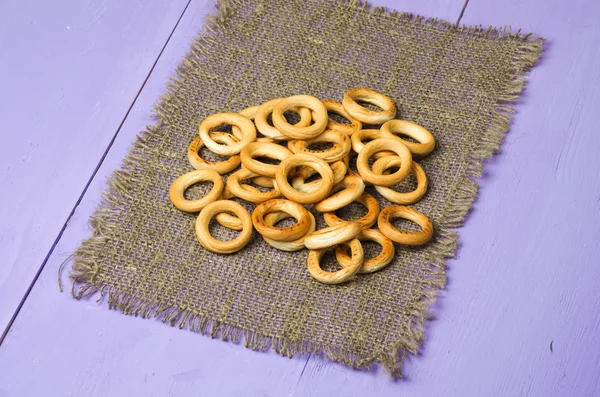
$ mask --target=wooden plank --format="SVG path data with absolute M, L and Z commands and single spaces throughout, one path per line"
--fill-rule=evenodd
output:
M 165 2 L 99 0 L 44 2 L 27 0 L 2 2 L 0 6 L 0 89 L 3 98 L 0 113 L 4 138 L 0 150 L 0 249 L 2 255 L 2 270 L 0 276 L 0 333 L 4 330 L 45 258 L 110 141 L 113 137 L 189 0 Z
M 402 395 L 429 396 L 600 396 L 600 311 L 599 287 L 600 273 L 600 180 L 598 176 L 600 137 L 597 131 L 600 120 L 600 53 L 598 49 L 600 4 L 592 0 L 547 3 L 537 0 L 510 0 L 500 1 L 470 0 L 462 22 L 466 24 L 509 25 L 544 36 L 549 40 L 545 54 L 530 76 L 530 83 L 518 104 L 514 123 L 498 155 L 489 161 L 481 184 L 480 195 L 465 227 L 461 229 L 459 257 L 449 263 L 449 284 L 432 312 L 438 319 L 428 326 L 428 340 L 421 356 L 410 359 L 406 368 L 407 381 L 396 384 L 383 381 L 377 372 L 362 375 L 318 358 L 310 359 L 296 391 L 299 395 L 325 395 L 329 392 L 341 395 L 391 395 L 400 391 Z
M 190 6 L 122 129 L 98 174 L 92 183 L 4 343 L 0 348 L 0 395 L 36 395 L 52 390 L 55 395 L 185 395 L 189 394 L 212 395 L 276 396 L 283 395 L 325 395 L 329 391 L 339 395 L 408 394 L 421 395 L 458 394 L 454 391 L 463 383 L 468 386 L 473 376 L 455 377 L 453 363 L 461 364 L 470 359 L 461 355 L 466 351 L 473 355 L 473 349 L 489 349 L 488 341 L 472 336 L 479 330 L 466 327 L 468 317 L 474 317 L 475 327 L 498 320 L 494 312 L 475 312 L 463 301 L 473 299 L 482 281 L 472 276 L 471 271 L 481 278 L 487 277 L 483 265 L 474 262 L 464 263 L 465 247 L 460 260 L 453 264 L 448 296 L 459 295 L 461 306 L 449 305 L 447 297 L 441 300 L 440 320 L 430 327 L 431 340 L 425 347 L 425 356 L 409 361 L 408 376 L 408 382 L 393 382 L 385 375 L 377 371 L 367 373 L 349 370 L 337 364 L 331 364 L 320 358 L 297 357 L 288 360 L 271 353 L 257 353 L 233 344 L 217 341 L 164 325 L 122 315 L 94 301 L 74 301 L 69 295 L 56 293 L 56 273 L 61 262 L 89 233 L 87 221 L 105 187 L 106 178 L 113 170 L 118 168 L 136 134 L 152 121 L 148 117 L 153 102 L 159 97 L 178 60 L 185 54 L 189 42 L 202 22 L 207 7 L 200 1 Z M 403 1 L 393 7 L 427 15 L 453 20 L 458 16 L 462 4 L 455 2 L 451 13 L 445 14 L 449 2 L 418 2 Z M 492 229 L 485 219 L 468 223 L 477 225 L 472 234 Z M 483 211 L 494 212 L 498 202 L 491 201 Z M 449 360 L 448 346 L 460 359 Z M 449 335 L 453 345 L 442 345 Z M 463 282 L 459 291 L 454 285 Z M 460 279 L 455 281 L 454 270 Z

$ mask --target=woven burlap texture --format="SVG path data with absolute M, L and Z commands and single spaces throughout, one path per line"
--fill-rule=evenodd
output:
M 312 352 L 322 353 L 330 359 L 361 369 L 379 361 L 394 376 L 401 375 L 401 365 L 407 353 L 416 354 L 423 339 L 428 307 L 445 284 L 445 260 L 453 256 L 457 247 L 456 229 L 461 225 L 475 198 L 483 162 L 497 150 L 510 121 L 512 106 L 525 85 L 522 75 L 537 62 L 543 41 L 508 30 L 459 27 L 445 22 L 372 7 L 356 1 L 255 0 L 247 1 L 229 0 L 220 2 L 181 64 L 156 109 L 157 123 L 140 134 L 120 169 L 111 178 L 103 202 L 92 217 L 93 235 L 76 250 L 72 275 L 77 298 L 99 292 L 108 299 L 109 306 L 131 315 L 160 318 L 174 325 L 236 342 L 242 340 L 248 348 L 263 350 L 269 347 L 284 355 Z M 435 225 L 435 238 L 424 247 L 411 248 L 398 246 L 395 260 L 383 271 L 358 277 L 348 284 L 333 286 L 319 284 L 307 272 L 307 250 L 288 254 L 268 246 L 255 231 L 248 247 L 233 255 L 212 254 L 199 244 L 194 233 L 195 214 L 181 212 L 169 202 L 169 187 L 177 176 L 192 170 L 185 154 L 188 146 L 198 133 L 198 125 L 208 114 L 239 110 L 274 98 L 307 93 L 319 98 L 341 100 L 344 91 L 357 87 L 368 87 L 388 95 L 398 104 L 398 117 L 426 127 L 436 137 L 436 151 L 420 161 L 430 180 L 427 195 L 413 207 L 427 214 Z M 369 188 L 383 206 L 391 204 Z M 356 206 L 345 216 L 357 218 Z M 216 227 L 212 230 L 222 237 L 228 233 Z

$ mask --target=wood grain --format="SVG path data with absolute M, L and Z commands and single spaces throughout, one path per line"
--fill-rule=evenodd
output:
M 2 255 L 2 271 L 0 275 L 0 334 L 4 330 L 57 237 L 101 157 L 118 128 L 186 5 L 188 0 L 151 3 L 139 0 L 122 2 L 114 0 L 46 1 L 3 1 L 0 5 L 0 78 L 2 134 L 0 153 L 0 249 Z

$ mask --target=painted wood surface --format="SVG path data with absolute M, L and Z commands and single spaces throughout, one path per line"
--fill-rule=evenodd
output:
M 449 284 L 432 310 L 438 319 L 428 324 L 428 338 L 421 355 L 408 360 L 405 379 L 393 382 L 378 369 L 369 372 L 355 371 L 313 355 L 286 359 L 271 353 L 257 353 L 240 346 L 214 340 L 164 325 L 121 315 L 92 300 L 80 302 L 56 291 L 56 272 L 63 259 L 88 235 L 87 221 L 111 171 L 117 168 L 138 131 L 150 122 L 147 115 L 200 24 L 206 7 L 192 2 L 113 145 L 0 349 L 0 395 L 37 395 L 52 390 L 54 395 L 212 395 L 269 396 L 292 395 L 531 396 L 600 396 L 599 304 L 600 252 L 597 243 L 600 232 L 600 158 L 594 154 L 600 146 L 600 136 L 594 131 L 600 121 L 598 87 L 600 76 L 599 32 L 594 19 L 600 8 L 593 0 L 546 4 L 536 0 L 508 0 L 495 4 L 488 0 L 471 0 L 462 22 L 469 24 L 513 25 L 549 38 L 545 57 L 532 73 L 526 93 L 518 104 L 516 119 L 498 155 L 488 163 L 476 205 L 461 233 L 459 257 L 449 263 Z M 387 2 L 395 8 L 455 20 L 462 5 L 443 2 Z
M 0 251 L 2 258 L 0 277 L 0 334 L 4 330 L 49 251 L 113 136 L 121 123 L 186 5 L 188 0 L 165 1 L 161 2 L 102 0 L 60 1 L 0 1 L 0 113 L 2 142 L 0 150 Z

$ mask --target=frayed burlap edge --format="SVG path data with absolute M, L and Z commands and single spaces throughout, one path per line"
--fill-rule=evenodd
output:
M 186 76 L 195 67 L 193 58 L 187 56 L 176 70 L 177 76 L 172 78 L 154 111 L 158 123 L 149 127 L 138 136 L 122 165 L 121 170 L 115 171 L 109 180 L 102 202 L 91 217 L 92 237 L 84 241 L 75 254 L 75 262 L 70 276 L 73 281 L 72 293 L 78 299 L 100 292 L 100 301 L 107 296 L 109 308 L 115 308 L 126 314 L 145 318 L 156 317 L 165 322 L 225 340 L 236 342 L 243 336 L 246 347 L 256 350 L 267 350 L 270 346 L 278 353 L 290 357 L 296 354 L 316 353 L 355 368 L 368 368 L 377 361 L 394 377 L 402 376 L 401 367 L 408 353 L 417 354 L 424 339 L 425 326 L 430 306 L 446 283 L 446 260 L 453 257 L 457 249 L 457 228 L 461 227 L 477 195 L 478 185 L 477 180 L 481 175 L 485 161 L 497 151 L 510 124 L 514 109 L 511 103 L 516 101 L 524 88 L 526 81 L 523 75 L 535 65 L 542 51 L 543 39 L 512 32 L 510 28 L 491 28 L 459 26 L 433 18 L 425 18 L 408 13 L 393 11 L 380 7 L 371 8 L 367 3 L 357 0 L 349 0 L 346 4 L 349 12 L 380 13 L 399 22 L 411 21 L 418 24 L 430 24 L 462 34 L 498 40 L 517 40 L 519 44 L 513 60 L 514 64 L 510 81 L 498 97 L 497 105 L 489 126 L 482 136 L 480 144 L 468 160 L 468 165 L 456 186 L 436 234 L 437 242 L 431 264 L 431 277 L 424 281 L 422 290 L 416 292 L 418 304 L 405 314 L 412 319 L 412 327 L 406 330 L 404 338 L 370 356 L 361 356 L 354 353 L 317 344 L 307 341 L 291 343 L 276 336 L 259 334 L 249 329 L 242 329 L 201 317 L 184 306 L 177 307 L 167 306 L 156 301 L 140 300 L 108 286 L 103 279 L 99 266 L 94 260 L 110 240 L 111 230 L 116 226 L 120 212 L 124 210 L 122 198 L 126 198 L 130 186 L 136 183 L 136 166 L 143 159 L 142 154 L 148 150 L 147 142 L 155 136 L 163 134 L 164 114 Z M 192 42 L 190 54 L 206 54 L 218 39 L 218 33 L 227 28 L 229 16 L 240 0 L 219 0 L 214 14 L 207 16 L 202 34 Z

